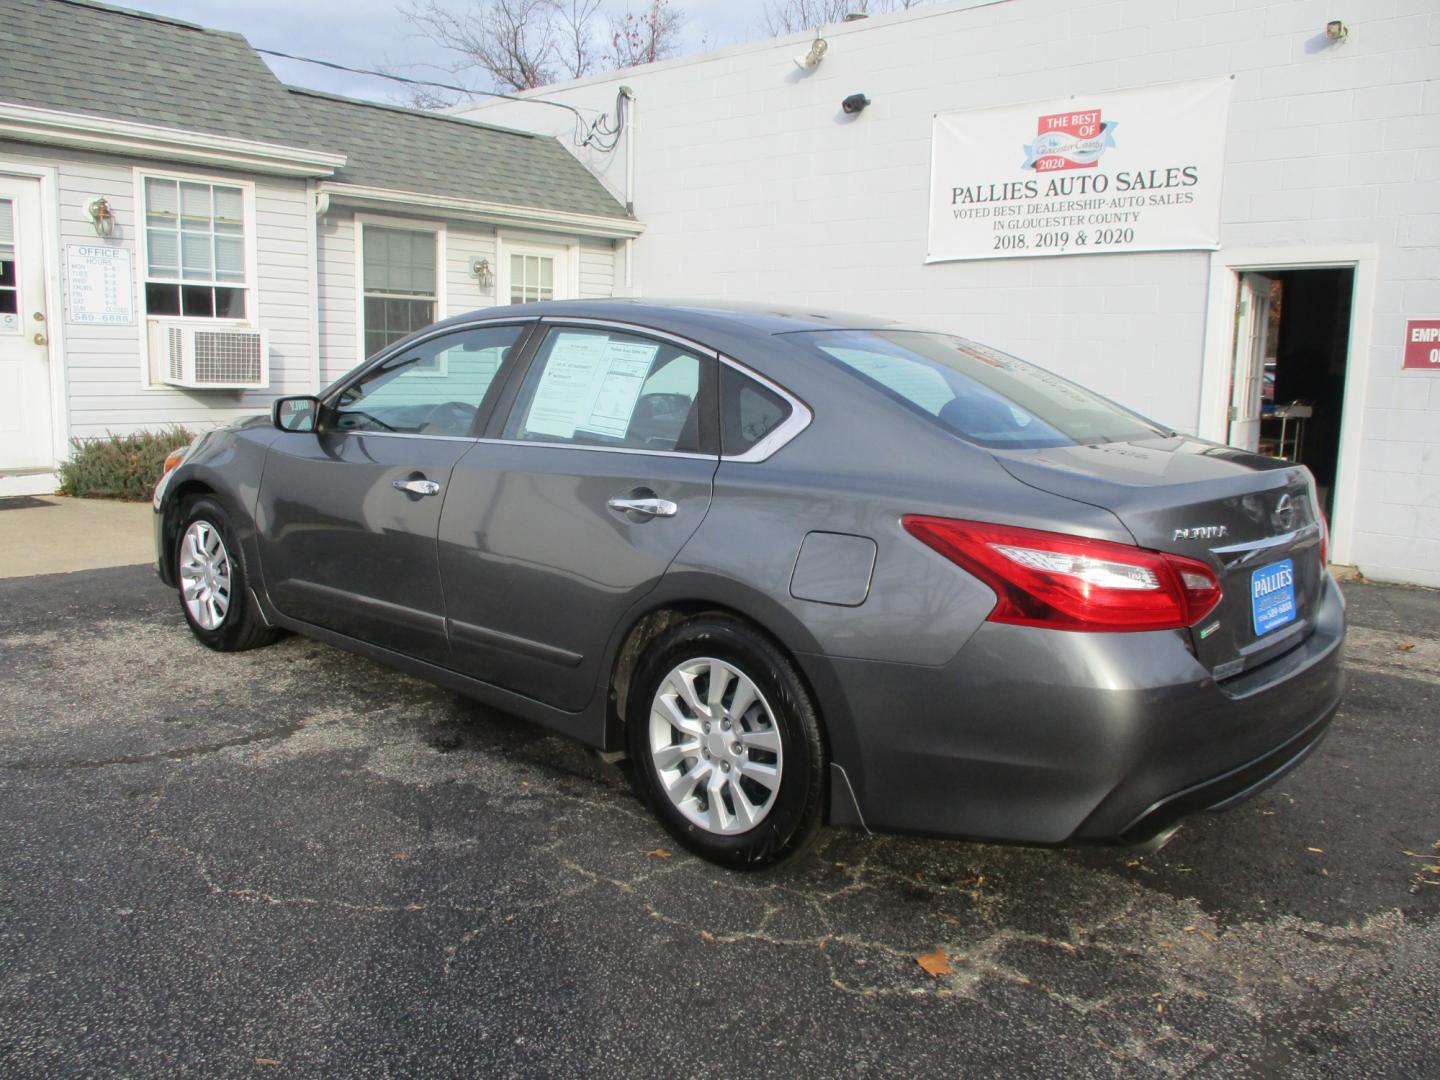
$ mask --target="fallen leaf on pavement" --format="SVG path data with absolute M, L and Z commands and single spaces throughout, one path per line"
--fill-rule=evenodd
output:
M 1412 642 L 1398 643 L 1396 647 L 1398 651 L 1412 651 L 1416 646 L 1416 644 Z
M 657 848 L 645 852 L 644 854 L 650 857 L 661 859 L 668 859 L 672 857 L 672 853 L 662 848 Z
M 916 955 L 916 961 L 922 969 L 932 976 L 940 976 L 953 974 L 953 969 L 950 964 L 948 956 L 943 949 L 937 949 L 932 952 Z
M 261 1057 L 255 1058 L 255 1065 L 262 1067 L 278 1067 L 281 1063 L 276 1059 Z

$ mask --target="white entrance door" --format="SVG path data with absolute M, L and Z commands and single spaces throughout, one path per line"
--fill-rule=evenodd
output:
M 1266 348 L 1270 322 L 1270 278 L 1254 273 L 1243 273 L 1238 292 L 1228 437 L 1228 444 L 1254 452 L 1259 447 Z
M 48 470 L 54 466 L 48 338 L 49 324 L 45 305 L 44 264 L 40 230 L 39 180 L 0 176 L 0 475 L 28 470 Z

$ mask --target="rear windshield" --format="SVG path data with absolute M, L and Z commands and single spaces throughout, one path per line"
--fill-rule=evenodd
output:
M 1021 449 L 1109 442 L 1171 435 L 1169 431 L 1050 372 L 993 349 L 956 336 L 915 331 L 810 331 L 785 334 L 787 340 L 824 356 L 888 396 L 961 437 L 989 448 Z

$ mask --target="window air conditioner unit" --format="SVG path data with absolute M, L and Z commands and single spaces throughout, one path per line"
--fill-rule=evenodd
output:
M 166 384 L 195 389 L 263 389 L 269 387 L 268 344 L 263 330 L 225 325 L 207 326 L 203 324 L 160 321 L 150 321 L 149 326 L 149 343 L 152 367 Z

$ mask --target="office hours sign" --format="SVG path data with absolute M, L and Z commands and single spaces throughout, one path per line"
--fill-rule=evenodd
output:
M 1101 93 L 1027 105 L 937 114 L 933 123 L 928 262 L 1122 252 L 1218 249 L 1220 198 L 1231 79 L 1221 79 Z

